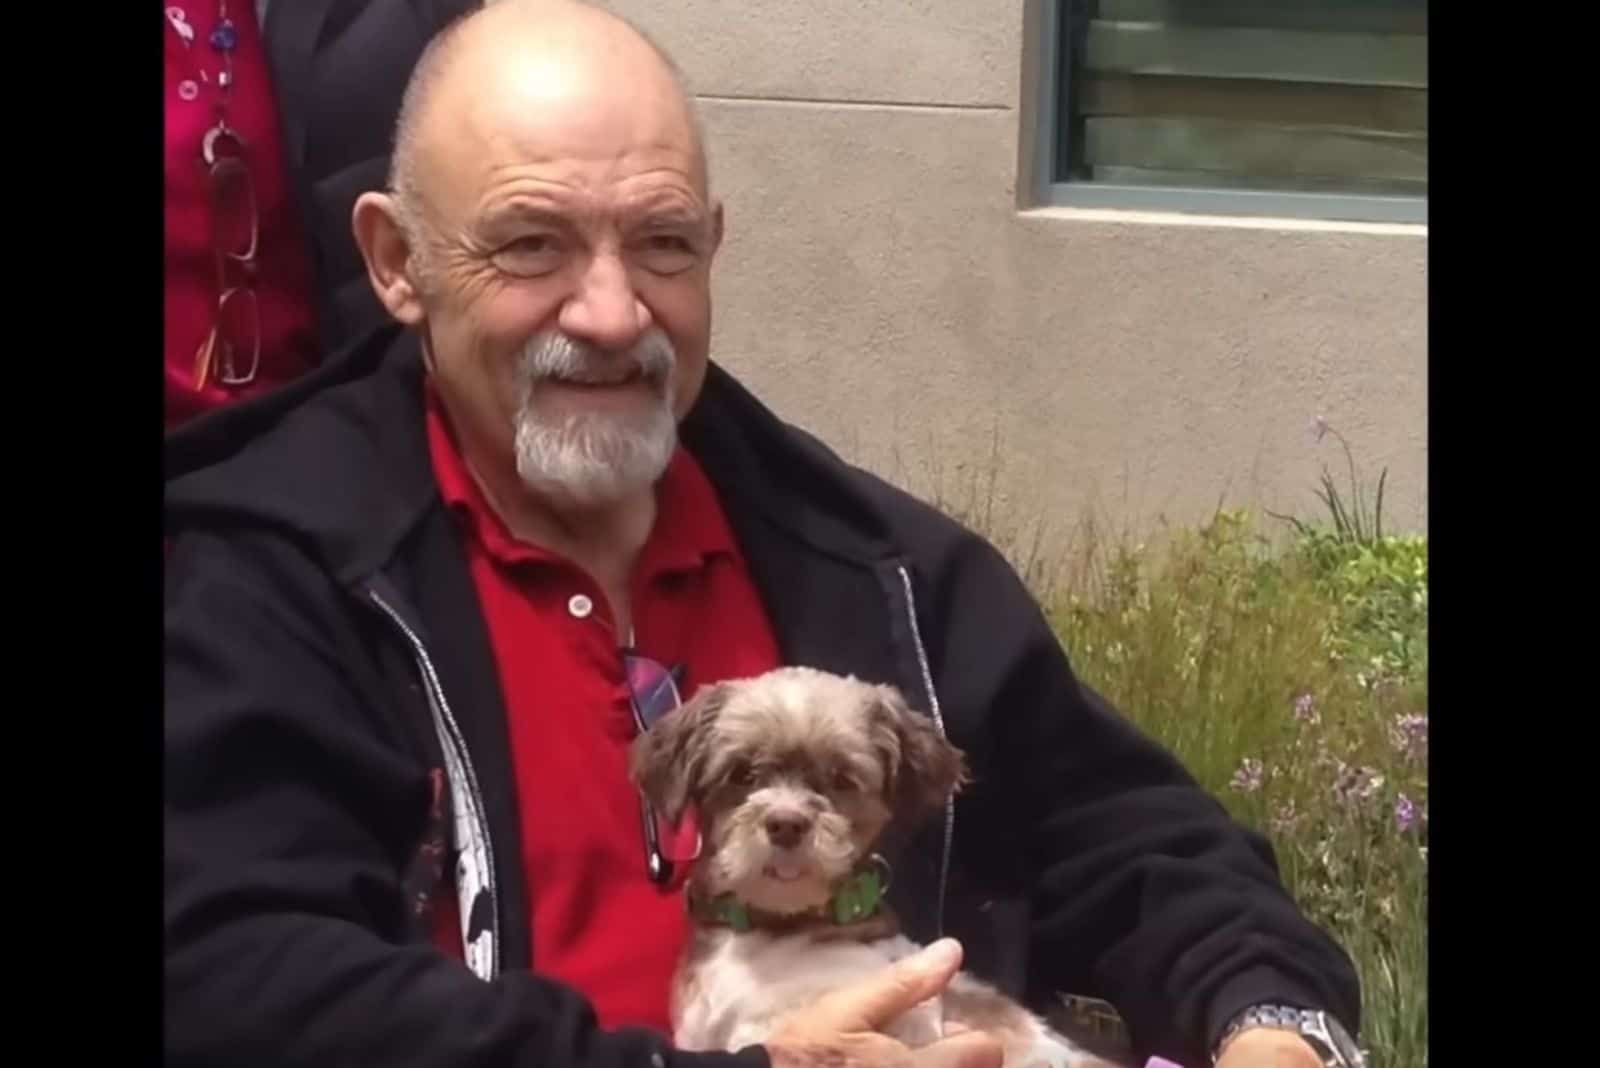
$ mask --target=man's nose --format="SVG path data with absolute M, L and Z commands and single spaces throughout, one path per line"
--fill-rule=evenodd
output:
M 618 351 L 632 347 L 652 324 L 650 312 L 640 300 L 620 257 L 610 252 L 591 257 L 578 282 L 577 289 L 561 308 L 558 325 L 567 334 L 605 350 Z

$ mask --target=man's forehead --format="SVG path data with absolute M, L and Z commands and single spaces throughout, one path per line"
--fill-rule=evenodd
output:
M 479 84 L 477 92 L 451 93 L 434 114 L 435 134 L 427 152 L 441 186 L 470 196 L 509 174 L 522 173 L 581 186 L 605 183 L 642 172 L 679 173 L 697 196 L 704 196 L 704 170 L 687 106 L 670 80 L 648 76 L 634 80 L 604 74 L 591 63 L 576 62 L 569 56 L 533 55 L 501 71 L 491 84 Z

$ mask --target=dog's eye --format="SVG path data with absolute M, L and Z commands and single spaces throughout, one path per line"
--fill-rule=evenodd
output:
M 841 770 L 834 773 L 832 780 L 832 789 L 836 792 L 850 792 L 857 788 L 856 780 L 850 772 Z
M 730 784 L 740 787 L 749 786 L 753 780 L 753 773 L 750 764 L 744 761 L 739 761 L 730 768 L 727 778 Z

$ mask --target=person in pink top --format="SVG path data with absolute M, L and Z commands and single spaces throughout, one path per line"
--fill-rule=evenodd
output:
M 332 353 L 385 320 L 365 280 L 350 228 L 350 211 L 360 193 L 381 188 L 403 87 L 427 40 L 457 16 L 482 5 L 470 0 L 184 0 L 163 5 L 165 67 L 164 254 L 164 429 L 168 431 L 213 409 L 276 388 L 317 367 Z

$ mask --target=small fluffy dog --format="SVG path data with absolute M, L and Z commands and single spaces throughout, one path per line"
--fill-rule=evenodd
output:
M 709 686 L 633 743 L 631 774 L 659 813 L 675 826 L 689 810 L 697 817 L 703 845 L 685 888 L 694 922 L 691 942 L 673 983 L 672 1006 L 675 1045 L 683 1049 L 735 1050 L 764 1040 L 780 1015 L 916 951 L 882 900 L 888 873 L 872 847 L 893 820 L 915 821 L 938 811 L 967 778 L 964 755 L 892 688 L 793 666 L 752 678 Z M 1084 1068 L 1105 1065 L 999 991 L 962 972 L 940 997 L 915 1007 L 885 1030 L 912 1048 L 938 1040 L 950 1023 L 989 1032 L 1004 1043 L 1006 1068 Z

